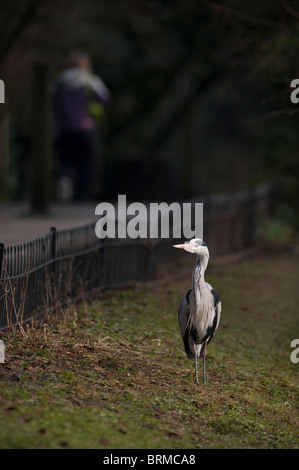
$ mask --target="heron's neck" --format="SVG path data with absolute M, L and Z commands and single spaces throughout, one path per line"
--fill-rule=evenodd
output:
M 190 324 L 195 326 L 196 319 L 200 318 L 203 323 L 207 324 L 210 314 L 213 308 L 213 297 L 210 291 L 207 287 L 205 283 L 204 275 L 208 262 L 208 256 L 204 257 L 198 257 L 195 264 L 193 274 L 193 285 L 191 301 L 191 307 Z
M 198 285 L 201 284 L 205 282 L 204 278 L 206 267 L 207 269 L 208 260 L 207 258 L 197 257 L 193 272 L 193 284 L 194 282 Z
M 200 302 L 202 297 L 203 291 L 207 289 L 205 284 L 205 280 L 204 276 L 206 268 L 208 263 L 208 259 L 204 258 L 197 257 L 193 272 L 193 291 L 195 299 L 197 306 Z

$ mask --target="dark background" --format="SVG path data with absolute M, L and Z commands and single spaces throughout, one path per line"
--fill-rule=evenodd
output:
M 29 198 L 32 144 L 38 111 L 33 107 L 33 68 L 36 63 L 47 64 L 52 82 L 60 71 L 63 59 L 72 49 L 79 49 L 91 55 L 95 73 L 101 77 L 111 91 L 112 101 L 100 126 L 101 136 L 96 185 L 94 191 L 94 200 L 115 199 L 118 194 L 126 194 L 130 200 L 179 200 L 197 196 L 247 189 L 269 180 L 279 180 L 281 190 L 276 216 L 284 223 L 298 229 L 298 155 L 299 135 L 298 116 L 299 106 L 290 101 L 290 82 L 298 76 L 299 38 L 299 3 L 294 1 L 256 0 L 245 1 L 227 0 L 223 2 L 183 0 L 74 1 L 13 0 L 9 2 L 1 1 L 0 77 L 6 82 L 5 114 L 9 116 L 9 159 L 2 166 L 1 201 L 25 200 Z M 56 155 L 52 133 L 48 130 L 51 153 L 49 176 L 51 187 L 55 184 Z

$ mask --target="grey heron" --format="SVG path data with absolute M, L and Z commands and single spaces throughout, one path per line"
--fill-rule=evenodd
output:
M 199 357 L 203 357 L 203 383 L 207 382 L 206 381 L 205 361 L 207 345 L 213 337 L 218 327 L 220 318 L 221 308 L 221 303 L 218 294 L 209 283 L 205 282 L 204 274 L 208 264 L 209 258 L 209 251 L 206 243 L 200 239 L 195 238 L 184 244 L 172 245 L 176 248 L 180 248 L 197 256 L 193 271 L 192 282 L 192 286 L 185 294 L 180 304 L 178 311 L 178 318 L 180 330 L 186 353 L 189 359 L 194 359 L 195 371 L 195 383 L 198 384 L 197 361 Z

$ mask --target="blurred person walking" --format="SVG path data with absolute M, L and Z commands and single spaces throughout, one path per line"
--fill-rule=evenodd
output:
M 99 137 L 98 120 L 104 116 L 105 108 L 111 100 L 110 92 L 101 78 L 93 74 L 90 58 L 86 54 L 79 52 L 73 52 L 65 59 L 64 69 L 53 84 L 54 118 L 54 126 L 55 140 L 58 147 L 59 160 L 58 177 L 56 192 L 59 199 L 83 201 L 92 198 L 93 177 L 96 159 L 99 154 Z

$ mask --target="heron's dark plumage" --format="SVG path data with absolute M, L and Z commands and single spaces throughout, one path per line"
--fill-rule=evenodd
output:
M 214 302 L 215 308 L 220 301 L 220 299 L 218 294 L 212 287 L 211 292 L 214 298 Z
M 187 305 L 190 305 L 190 301 L 189 298 L 192 291 L 192 288 L 190 288 L 186 293 L 185 295 L 187 303 L 189 304 Z

